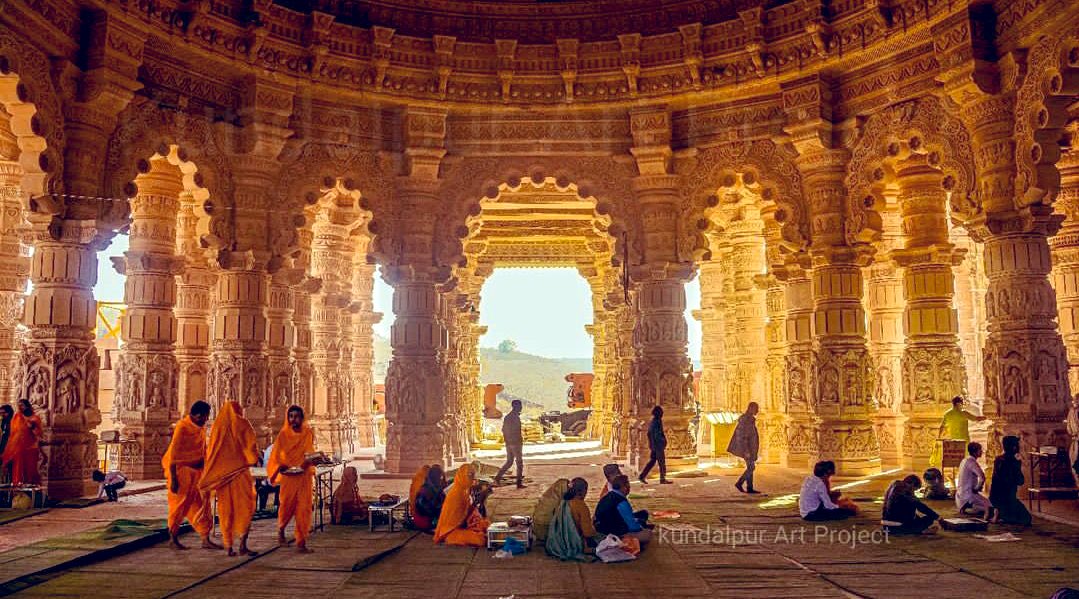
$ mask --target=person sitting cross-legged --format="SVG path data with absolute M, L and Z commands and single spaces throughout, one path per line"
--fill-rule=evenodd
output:
M 651 525 L 647 523 L 647 512 L 634 512 L 628 498 L 630 490 L 629 478 L 621 474 L 612 481 L 612 488 L 600 501 L 596 509 L 594 523 L 597 531 L 605 535 L 611 534 L 621 537 L 632 537 L 637 539 L 642 547 L 650 541 L 652 537 Z
M 899 534 L 917 534 L 922 533 L 933 534 L 940 529 L 938 521 L 940 517 L 937 513 L 915 497 L 914 493 L 923 486 L 921 479 L 915 475 L 909 475 L 903 479 L 894 481 L 888 488 L 884 496 L 883 521 L 898 523 L 898 526 L 887 524 L 889 532 Z
M 804 480 L 799 497 L 799 511 L 802 518 L 808 521 L 842 520 L 852 516 L 855 512 L 850 509 L 838 506 L 831 498 L 829 485 L 831 477 L 837 472 L 833 461 L 820 461 L 815 464 L 813 474 Z

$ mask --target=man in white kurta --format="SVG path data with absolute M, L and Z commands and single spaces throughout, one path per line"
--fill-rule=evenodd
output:
M 983 453 L 980 443 L 973 442 L 968 444 L 968 455 L 962 462 L 959 470 L 955 502 L 961 513 L 968 513 L 982 517 L 988 518 L 992 509 L 991 503 L 981 492 L 984 487 L 986 478 L 983 470 L 978 462 Z

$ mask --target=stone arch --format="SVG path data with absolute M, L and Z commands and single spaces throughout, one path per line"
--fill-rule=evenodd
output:
M 853 149 L 846 179 L 848 194 L 845 224 L 847 238 L 850 243 L 871 241 L 878 238 L 883 228 L 881 218 L 874 206 L 883 205 L 883 192 L 886 182 L 893 175 L 892 162 L 901 152 L 902 145 L 927 156 L 929 163 L 943 173 L 942 185 L 950 194 L 950 210 L 962 220 L 970 220 L 980 209 L 974 196 L 976 185 L 974 160 L 970 134 L 961 122 L 946 111 L 939 100 L 927 97 L 897 103 L 869 116 Z
M 182 171 L 184 189 L 196 193 L 197 234 L 201 237 L 214 235 L 213 224 L 204 206 L 209 198 L 231 198 L 233 189 L 228 159 L 217 142 L 210 124 L 205 119 L 163 109 L 149 99 L 139 98 L 121 114 L 118 126 L 110 138 L 105 167 L 105 193 L 108 197 L 129 198 L 138 193 L 136 179 L 154 156 L 166 157 Z
M 712 211 L 718 205 L 717 190 L 742 185 L 752 186 L 763 202 L 775 204 L 774 220 L 779 224 L 783 245 L 792 251 L 799 251 L 807 245 L 807 226 L 802 198 L 801 174 L 794 164 L 794 150 L 768 140 L 760 140 L 744 144 L 725 144 L 701 150 L 696 156 L 697 166 L 685 176 L 685 207 L 683 211 L 684 234 L 680 241 L 683 255 L 699 260 L 704 258 L 708 250 L 708 242 L 704 234 L 710 226 L 709 220 Z
M 1079 96 L 1079 28 L 1065 35 L 1041 37 L 1028 54 L 1027 75 L 1017 92 L 1014 136 L 1016 143 L 1016 196 L 1019 208 L 1041 203 L 1052 204 L 1060 190 L 1060 174 L 1056 167 L 1061 155 L 1060 141 L 1064 136 L 1064 128 L 1068 120 L 1068 108 Z
M 53 85 L 48 58 L 7 31 L 0 31 L 0 102 L 11 116 L 11 127 L 17 138 L 20 151 L 19 161 L 23 169 L 22 189 L 26 198 L 36 198 L 29 208 L 56 214 L 62 211 L 62 201 L 46 194 L 58 194 L 62 191 L 64 138 L 62 112 L 60 98 Z
M 318 202 L 327 189 L 339 186 L 354 196 L 357 209 L 370 213 L 371 217 L 362 223 L 363 232 L 371 238 L 367 253 L 380 261 L 389 253 L 380 236 L 392 220 L 394 191 L 393 174 L 396 170 L 384 155 L 374 150 L 360 150 L 346 145 L 317 143 L 307 143 L 297 149 L 287 148 L 278 185 L 280 205 L 286 206 L 282 217 L 290 219 L 287 225 L 292 232 L 311 225 L 311 212 L 306 208 Z M 294 254 L 298 247 L 298 240 L 294 234 L 291 242 L 278 250 L 283 255 Z
M 636 171 L 631 163 L 618 161 L 610 156 L 584 156 L 571 159 L 558 157 L 504 158 L 465 158 L 444 168 L 439 194 L 446 206 L 442 215 L 445 225 L 436 231 L 436 252 L 443 265 L 459 265 L 464 258 L 462 240 L 471 234 L 470 223 L 481 211 L 481 199 L 497 197 L 501 185 L 506 184 L 511 188 L 519 186 L 524 180 L 539 181 L 552 177 L 559 187 L 568 189 L 572 184 L 581 198 L 595 198 L 597 214 L 610 218 L 609 231 L 616 241 L 614 256 L 623 256 L 624 240 L 619 235 L 624 232 L 627 236 L 631 261 L 642 252 L 639 246 L 639 223 L 632 205 L 633 192 L 630 185 Z

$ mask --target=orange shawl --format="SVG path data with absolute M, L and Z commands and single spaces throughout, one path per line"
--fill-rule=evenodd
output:
M 267 466 L 267 471 L 271 484 L 275 484 L 280 466 L 293 467 L 298 467 L 302 465 L 305 459 L 305 454 L 314 452 L 314 439 L 312 430 L 306 423 L 302 423 L 300 432 L 294 431 L 289 425 L 286 418 L 285 423 L 276 438 L 273 447 Z M 309 471 L 313 471 L 313 467 L 309 467 Z
M 471 465 L 466 464 L 459 467 L 456 473 L 453 484 L 446 496 L 434 535 L 434 543 L 440 543 L 453 531 L 464 526 L 469 515 L 469 510 L 471 503 L 471 490 L 474 480 L 474 476 Z
M 411 483 L 409 493 L 409 506 L 414 514 L 418 493 L 422 488 L 427 478 L 430 467 L 426 465 L 420 467 L 413 477 Z
M 0 463 L 6 463 L 12 461 L 24 451 L 37 449 L 39 438 L 42 432 L 42 425 L 40 417 L 36 415 L 26 416 L 21 412 L 16 412 L 11 421 L 8 442 L 0 459 Z
M 242 408 L 238 402 L 230 401 L 224 403 L 212 427 L 209 442 L 207 446 L 205 463 L 199 486 L 200 491 L 205 493 L 220 488 L 258 462 L 258 455 L 255 433 L 251 425 L 242 415 Z
M 168 478 L 171 464 L 189 465 L 205 459 L 206 451 L 206 440 L 204 430 L 193 422 L 190 416 L 186 416 L 177 423 L 169 446 L 162 459 L 162 465 Z

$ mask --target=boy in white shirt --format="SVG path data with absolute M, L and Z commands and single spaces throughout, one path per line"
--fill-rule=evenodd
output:
M 123 488 L 126 484 L 126 477 L 119 471 L 111 471 L 107 474 L 95 469 L 92 474 L 92 479 L 99 484 L 99 489 L 98 498 L 105 496 L 109 502 L 114 502 L 118 501 L 118 490 Z
M 852 510 L 838 506 L 832 500 L 829 493 L 829 479 L 837 472 L 833 461 L 820 461 L 815 464 L 813 475 L 806 478 L 803 483 L 799 498 L 799 509 L 801 517 L 808 521 L 843 520 L 855 514 Z

